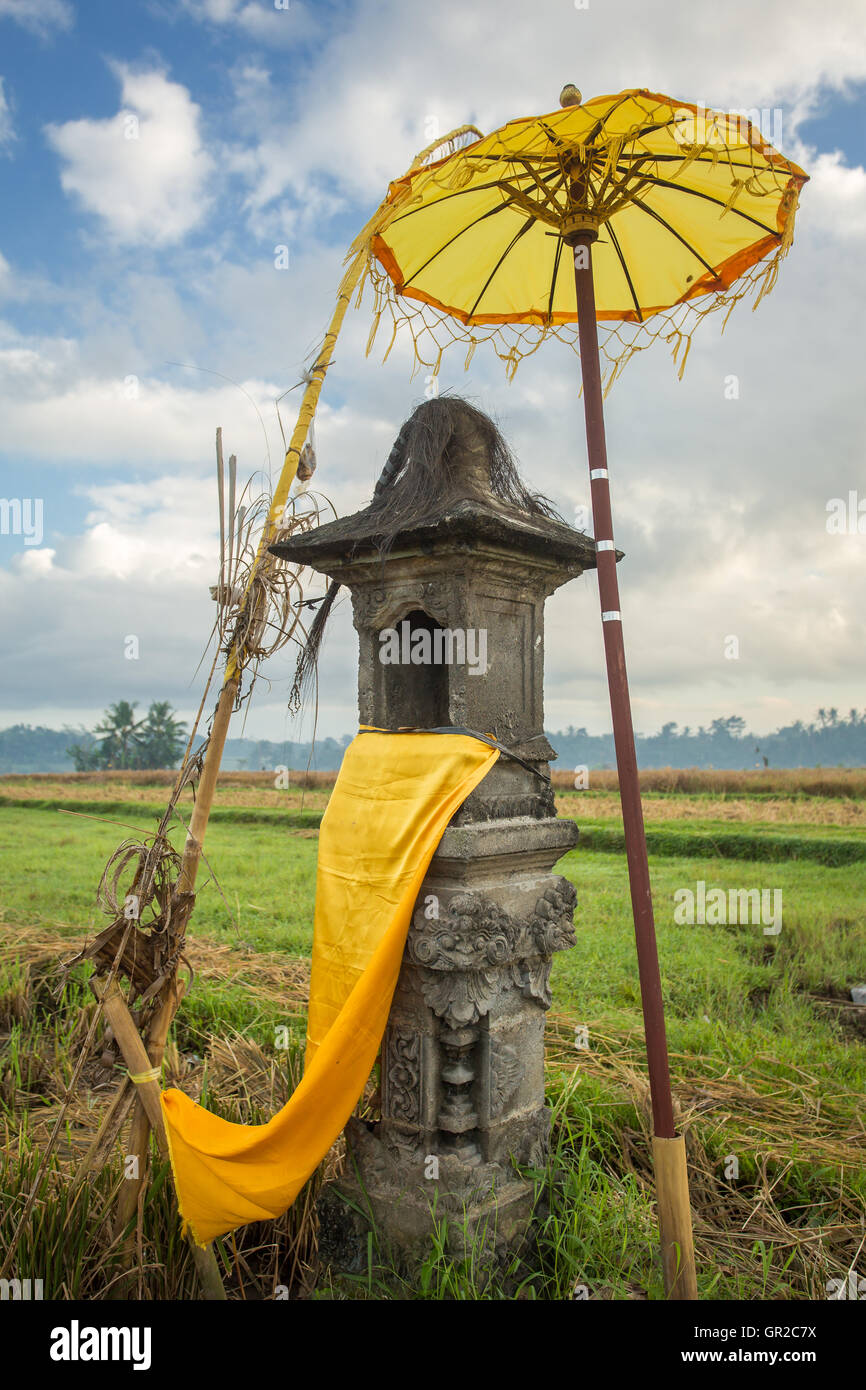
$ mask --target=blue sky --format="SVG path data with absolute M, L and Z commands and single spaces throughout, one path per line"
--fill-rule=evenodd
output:
M 759 732 L 827 705 L 863 705 L 864 537 L 828 537 L 826 501 L 866 486 L 863 467 L 862 262 L 866 232 L 866 4 L 727 3 L 721 28 L 717 8 L 669 3 L 663 27 L 638 0 L 592 0 L 587 11 L 556 0 L 425 4 L 396 2 L 272 6 L 261 0 L 166 0 L 120 5 L 101 0 L 0 0 L 0 465 L 3 496 L 44 498 L 45 532 L 41 547 L 0 535 L 0 598 L 8 672 L 0 722 L 90 722 L 109 699 L 168 697 L 188 712 L 196 698 L 192 676 L 207 633 L 216 530 L 211 461 L 217 423 L 248 473 L 281 462 L 274 398 L 292 384 L 328 322 L 345 246 L 420 146 L 432 116 L 443 131 L 469 120 L 488 131 L 512 116 L 554 107 L 563 80 L 574 79 L 589 93 L 642 85 L 721 108 L 779 109 L 784 151 L 809 169 L 795 244 L 774 293 L 754 316 L 742 308 L 722 338 L 712 323 L 702 329 L 682 384 L 661 347 L 640 357 L 610 396 L 608 415 L 619 545 L 628 552 L 621 580 L 633 612 L 630 658 L 638 726 L 649 732 L 669 718 L 693 725 L 737 711 Z M 343 513 L 364 503 L 398 426 L 424 392 L 402 348 L 385 365 L 363 354 L 369 321 L 362 309 L 347 325 L 319 412 L 320 485 Z M 554 345 L 507 386 L 498 362 L 479 353 L 468 376 L 448 363 L 445 383 L 497 415 L 529 475 L 568 513 L 583 499 L 582 424 L 571 355 Z M 594 592 L 588 577 L 550 603 L 546 722 L 609 727 Z M 339 734 L 353 727 L 354 642 L 345 604 L 323 658 L 321 732 Z M 247 716 L 247 732 L 273 737 L 302 732 L 284 712 L 289 659 L 281 660 Z M 741 632 L 744 657 L 736 666 L 719 658 L 723 636 Z M 722 399 L 721 381 L 735 371 L 744 385 L 735 408 Z M 123 636 L 142 634 L 141 662 L 123 661 Z M 137 116 L 141 139 L 122 145 L 122 121 Z M 274 270 L 274 248 L 289 245 L 290 270 Z

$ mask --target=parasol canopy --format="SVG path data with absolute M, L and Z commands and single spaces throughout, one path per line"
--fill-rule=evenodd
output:
M 419 345 L 425 327 L 436 343 L 434 366 L 450 335 L 474 344 L 508 324 L 499 352 L 512 367 L 548 333 L 573 339 L 578 307 L 569 240 L 585 214 L 600 231 L 592 252 L 596 318 L 602 323 L 638 325 L 637 335 L 620 334 L 606 354 L 612 365 L 642 343 L 641 327 L 661 313 L 666 319 L 649 330 L 653 335 L 673 333 L 675 350 L 691 322 L 754 291 L 757 299 L 773 285 L 780 260 L 791 242 L 799 191 L 808 175 L 770 146 L 746 117 L 717 113 L 640 89 L 567 106 L 548 115 L 512 120 L 494 133 L 469 143 L 447 157 L 412 169 L 389 186 L 387 224 L 370 236 L 368 270 L 378 293 L 376 322 L 389 304 L 397 324 L 406 318 Z M 440 332 L 443 315 L 451 322 L 450 334 Z M 520 335 L 521 325 L 537 331 Z

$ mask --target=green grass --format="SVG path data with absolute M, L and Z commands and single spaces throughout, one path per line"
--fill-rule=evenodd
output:
M 740 1026 L 752 1017 L 748 993 L 767 984 L 815 987 L 827 984 L 842 988 L 864 970 L 863 944 L 866 925 L 866 863 L 836 869 L 801 860 L 785 863 L 729 860 L 699 856 L 659 859 L 651 855 L 653 896 L 664 988 L 672 1013 L 686 1021 L 708 1015 L 718 1024 Z M 561 860 L 557 869 L 574 883 L 578 896 L 575 949 L 555 956 L 553 977 L 558 1000 L 587 1014 L 620 1006 L 630 1010 L 640 1001 L 634 971 L 634 945 L 625 857 L 575 850 Z M 777 936 L 765 935 L 762 926 L 677 925 L 674 920 L 675 891 L 695 886 L 702 879 L 709 889 L 781 889 L 783 925 Z
M 218 819 L 208 830 L 205 862 L 199 874 L 194 930 L 247 941 L 259 949 L 279 948 L 291 954 L 309 954 L 312 931 L 311 905 L 315 890 L 316 840 L 290 836 L 291 825 L 223 824 Z M 0 908 L 9 921 L 47 925 L 66 924 L 86 931 L 105 923 L 95 905 L 95 893 L 105 862 L 123 837 L 151 828 L 137 807 L 129 807 L 125 816 L 112 820 L 67 815 L 57 811 L 11 809 L 0 807 L 0 856 L 4 863 Z M 180 827 L 170 837 L 182 848 L 184 832 Z
M 673 1050 L 713 1050 L 734 1063 L 747 1058 L 755 1043 L 771 1041 L 781 1052 L 815 1051 L 815 1027 L 824 1028 L 826 1047 L 834 1040 L 825 1023 L 818 1021 L 801 991 L 844 990 L 863 976 L 866 890 L 866 862 L 834 868 L 801 859 L 785 862 L 734 860 L 702 855 L 651 858 L 658 939 Z M 216 822 L 209 828 L 206 869 L 201 873 L 193 930 L 258 948 L 308 956 L 311 948 L 317 841 L 288 834 L 289 827 Z M 5 866 L 2 908 L 9 921 L 92 929 L 102 921 L 93 901 L 102 866 L 118 842 L 118 825 L 43 810 L 0 810 L 0 850 Z M 639 997 L 625 860 L 619 855 L 575 849 L 558 866 L 577 888 L 576 948 L 555 958 L 553 978 L 557 1007 L 601 1026 L 640 1026 Z M 778 937 L 766 936 L 760 926 L 677 926 L 673 920 L 674 892 L 702 880 L 711 887 L 782 889 L 783 925 Z M 220 1019 L 244 1029 L 255 1015 L 255 1000 L 209 984 L 188 1002 L 203 1030 Z
M 774 1200 L 797 1228 L 834 1201 L 866 1202 L 866 1164 L 845 1169 L 797 1133 L 796 1115 L 822 1116 L 828 1134 L 854 1132 L 866 1087 L 866 1046 L 812 995 L 844 994 L 866 975 L 866 835 L 855 827 L 696 820 L 652 824 L 649 831 L 652 880 L 674 1080 L 680 1088 L 737 1086 L 758 1099 L 718 1105 L 694 1126 L 725 1210 L 719 1167 L 733 1150 L 741 1161 L 740 1201 L 772 1179 Z M 588 1027 L 591 1058 L 560 1050 L 549 1065 L 548 1090 L 557 1115 L 552 1163 L 536 1178 L 538 1200 L 532 1257 L 498 1273 L 493 1285 L 471 1258 L 456 1260 L 440 1224 L 423 1267 L 410 1278 L 398 1275 L 386 1252 L 373 1246 L 365 1274 L 320 1286 L 315 1296 L 341 1298 L 570 1298 L 577 1282 L 615 1298 L 661 1294 L 653 1250 L 651 1189 L 623 1164 L 627 1136 L 639 1133 L 638 1097 L 616 1066 L 619 1059 L 643 1073 L 642 1024 L 626 866 L 612 821 L 589 820 L 583 844 L 557 866 L 577 886 L 576 947 L 554 957 L 554 1011 Z M 310 955 L 317 844 L 297 812 L 225 806 L 211 824 L 191 932 L 260 951 Z M 39 806 L 0 805 L 0 857 L 4 865 L 0 910 L 8 922 L 68 930 L 72 941 L 102 924 L 94 893 L 104 864 L 123 836 L 150 828 L 147 808 L 139 804 L 98 805 L 93 819 Z M 16 1017 L 27 984 L 13 963 L 0 978 L 5 1093 L 38 1091 L 49 1063 L 68 1078 L 72 1056 L 69 1020 L 88 1000 L 79 978 L 62 1012 L 41 1015 L 37 1033 Z M 227 977 L 198 979 L 180 1014 L 176 1038 L 180 1050 L 205 1055 L 210 1039 L 236 1031 L 269 1049 L 275 1023 L 286 1022 L 277 1005 Z M 815 1268 L 788 1270 L 791 1248 L 759 1234 L 752 1243 L 702 1266 L 702 1297 L 818 1297 Z M 778 936 L 765 936 L 761 925 L 679 925 L 674 919 L 674 893 L 701 880 L 710 888 L 782 890 L 784 923 Z M 58 1221 L 68 1230 L 77 1265 L 66 1268 L 64 1286 L 94 1297 L 85 1230 L 110 1201 L 112 1178 L 107 1174 L 93 1194 L 45 1219 L 46 1258 L 59 1259 Z M 152 1192 L 149 1242 L 160 1257 L 178 1258 L 177 1268 L 153 1285 L 159 1296 L 181 1296 L 191 1279 L 172 1229 L 161 1187 Z M 27 1182 L 33 1157 L 25 1144 L 20 1169 L 6 1166 L 1 1177 L 7 1196 Z M 747 1207 L 732 1209 L 731 1224 L 744 1221 Z
M 866 861 L 866 837 L 842 828 L 811 826 L 788 828 L 777 823 L 759 824 L 750 822 L 747 828 L 732 829 L 729 822 L 689 822 L 682 827 L 646 826 L 646 840 L 649 853 L 656 857 L 683 857 L 702 852 L 708 856 L 730 859 L 775 862 L 803 859 L 833 867 Z M 581 822 L 580 848 L 601 852 L 625 854 L 625 836 L 620 824 Z
M 823 1059 L 837 1038 L 827 1022 L 817 1017 L 803 991 L 844 990 L 862 978 L 866 961 L 866 862 L 833 868 L 805 860 L 772 863 L 701 856 L 651 858 L 654 904 L 672 1051 L 708 1051 L 735 1065 L 747 1062 L 755 1047 L 769 1048 L 788 1061 Z M 281 827 L 218 822 L 209 828 L 206 869 L 202 873 L 192 930 L 264 950 L 310 955 L 316 860 L 316 839 L 293 836 Z M 555 1005 L 598 1028 L 641 1029 L 640 1003 L 624 856 L 575 849 L 557 866 L 577 887 L 576 947 L 555 957 L 553 973 Z M 103 921 L 94 906 L 94 887 L 119 835 L 118 826 L 43 810 L 0 809 L 0 854 L 5 862 L 2 908 L 9 921 L 92 929 Z M 710 887 L 782 889 L 783 925 L 778 937 L 766 936 L 760 926 L 676 925 L 673 919 L 674 891 L 702 880 Z M 273 1024 L 247 993 L 207 981 L 194 992 L 184 1010 L 202 1034 L 222 1021 L 243 1031 L 260 1018 L 263 1030 Z M 833 1065 L 854 1088 L 863 1089 L 866 1076 L 851 1049 L 835 1050 Z

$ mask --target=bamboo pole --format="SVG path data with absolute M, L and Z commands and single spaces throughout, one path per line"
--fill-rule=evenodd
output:
M 134 1175 L 126 1178 L 121 1193 L 116 1215 L 115 1234 L 120 1236 L 137 1210 L 140 1191 L 145 1182 L 147 1153 L 150 1124 L 143 1106 L 137 1105 L 130 1132 L 127 1148 L 127 1157 L 132 1156 L 137 1159 Z M 182 990 L 176 994 L 168 991 L 161 1007 L 154 1016 L 149 1029 L 146 1046 L 149 1062 L 153 1069 L 161 1068 L 170 1024 L 182 997 Z
M 216 787 L 222 757 L 240 681 L 238 674 L 226 680 L 221 690 L 215 713 L 187 834 L 178 882 L 178 892 L 194 893 L 198 869 L 202 854 L 205 835 Z
M 103 1163 L 136 1101 L 135 1088 L 127 1073 L 119 1084 L 106 1114 L 73 1179 L 73 1186 L 79 1186 L 88 1174 Z M 167 1031 L 164 1027 L 163 1011 L 169 1010 L 169 1023 L 183 996 L 184 987 L 181 983 L 174 994 L 167 994 L 162 1006 L 153 1017 L 149 1026 L 146 1042 L 146 1048 L 153 1067 L 161 1065 Z M 128 1146 L 131 1153 L 139 1153 L 138 1149 L 131 1142 Z M 162 1039 L 162 1047 L 158 1046 L 158 1039 Z
M 367 254 L 365 244 L 356 253 L 345 274 L 339 290 L 335 308 L 315 363 L 309 375 L 295 427 L 286 451 L 283 468 L 272 498 L 267 518 L 248 579 L 244 599 L 248 596 L 257 569 L 264 558 L 279 526 L 296 475 L 301 452 L 307 437 L 324 381 L 347 309 L 364 270 Z M 225 679 L 229 680 L 239 672 L 243 664 L 243 654 L 233 647 L 226 666 Z
M 207 824 L 214 796 L 221 760 L 239 685 L 239 676 L 226 681 L 221 691 L 213 721 L 196 799 L 188 829 L 178 882 L 178 892 L 194 892 Z M 139 1086 L 130 1134 L 129 1155 L 137 1159 L 138 1184 L 130 1179 L 129 1187 L 122 1190 L 116 1217 L 116 1230 L 123 1230 L 136 1207 L 145 1168 L 151 1127 L 159 1138 L 159 1131 L 155 1126 L 149 1086 L 154 1085 L 156 1089 L 158 1118 L 164 1134 L 164 1123 L 159 1098 L 160 1088 L 156 1082 Z M 161 1064 L 172 1020 L 180 1000 L 175 989 L 170 991 L 165 1004 L 159 1012 L 147 1052 L 153 1059 L 143 1071 Z M 226 1298 L 212 1246 L 201 1248 L 193 1243 L 196 1267 L 203 1275 L 202 1286 L 208 1298 Z M 119 1044 L 121 1036 L 114 1030 Z
M 103 986 L 97 979 L 92 982 L 92 988 L 102 1006 L 135 1085 L 138 1101 L 155 1136 L 161 1157 L 169 1159 L 168 1141 L 161 1107 L 158 1069 L 153 1067 L 138 1030 L 130 1014 L 119 986 L 115 978 Z M 195 1267 L 206 1301 L 225 1301 L 226 1294 L 212 1247 L 200 1248 L 190 1236 L 190 1243 Z
M 358 250 L 341 284 L 336 307 L 308 382 L 247 585 L 244 600 L 248 596 L 252 580 L 280 522 L 342 323 L 366 262 L 366 251 Z M 184 849 L 177 891 L 193 893 L 225 744 L 240 683 L 245 654 L 233 646 L 227 662 L 223 684 L 213 720 Z M 139 1084 L 130 1137 L 130 1152 L 138 1158 L 138 1173 L 143 1171 L 151 1127 L 159 1139 L 164 1127 L 157 1083 Z M 174 1012 L 174 1005 L 160 1012 L 160 1022 L 149 1051 L 161 1060 Z M 197 1247 L 197 1266 L 208 1257 L 207 1287 L 214 1289 L 216 1264 L 210 1245 L 203 1252 Z M 116 1219 L 121 1230 L 129 1218 L 133 1194 L 132 1189 L 122 1195 Z M 223 486 L 221 431 L 217 431 L 218 485 L 222 502 Z M 220 598 L 222 594 L 225 548 L 225 528 L 221 506 L 221 553 Z M 234 516 L 228 515 L 229 572 L 233 546 Z M 234 475 L 230 459 L 229 512 L 233 511 Z M 108 1003 L 119 1017 L 119 1011 L 113 995 Z M 226 1297 L 220 1280 L 220 1293 L 206 1296 Z M 156 1093 L 158 1113 L 154 1108 L 152 1086 Z M 125 1037 L 129 1031 L 121 1024 Z
M 124 1173 L 124 1180 L 114 1217 L 114 1235 L 119 1241 L 139 1207 L 140 1198 L 147 1179 L 147 1153 L 150 1141 L 150 1121 L 142 1105 L 136 1104 L 126 1144 L 126 1158 L 135 1157 L 135 1168 L 130 1176 Z M 182 996 L 171 991 L 164 1000 L 150 1024 L 146 1047 L 147 1057 L 154 1070 L 161 1069 L 168 1031 Z M 114 1285 L 111 1295 L 118 1300 L 127 1297 L 132 1277 L 132 1265 L 135 1258 L 135 1232 L 130 1231 L 122 1249 L 122 1256 L 129 1270 L 129 1278 Z M 214 1268 L 218 1278 L 218 1268 L 209 1260 L 207 1264 L 207 1280 L 213 1284 Z
M 138 1030 L 132 1018 L 117 980 L 112 980 L 103 985 L 98 978 L 92 981 L 93 993 L 101 1000 L 104 1012 L 118 1046 L 130 1072 L 130 1077 L 136 1086 L 136 1093 L 147 1114 L 161 1150 L 167 1151 L 167 1143 L 160 1101 L 160 1084 Z

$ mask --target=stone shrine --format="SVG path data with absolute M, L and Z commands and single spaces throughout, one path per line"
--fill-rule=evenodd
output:
M 376 1123 L 349 1121 L 347 1171 L 322 1202 L 322 1251 L 347 1266 L 367 1255 L 363 1220 L 352 1207 L 366 1210 L 392 1247 L 408 1256 L 428 1246 L 433 1220 L 447 1218 L 452 1248 L 479 1236 L 499 1249 L 519 1244 L 529 1219 L 533 1186 L 516 1168 L 545 1166 L 550 1120 L 544 1101 L 544 1016 L 551 1003 L 549 979 L 553 954 L 574 944 L 575 888 L 553 868 L 578 839 L 575 824 L 556 816 L 548 765 L 556 755 L 543 732 L 544 599 L 595 563 L 595 542 L 558 519 L 526 510 L 497 494 L 492 484 L 491 422 L 461 401 L 430 401 L 421 411 L 448 408 L 454 426 L 449 451 L 451 483 L 422 517 L 381 544 L 382 512 L 368 509 L 277 545 L 274 551 L 294 563 L 302 562 L 350 589 L 359 644 L 359 722 L 379 728 L 459 728 L 492 736 L 508 749 L 448 824 L 417 900 L 381 1055 L 381 1117 Z

